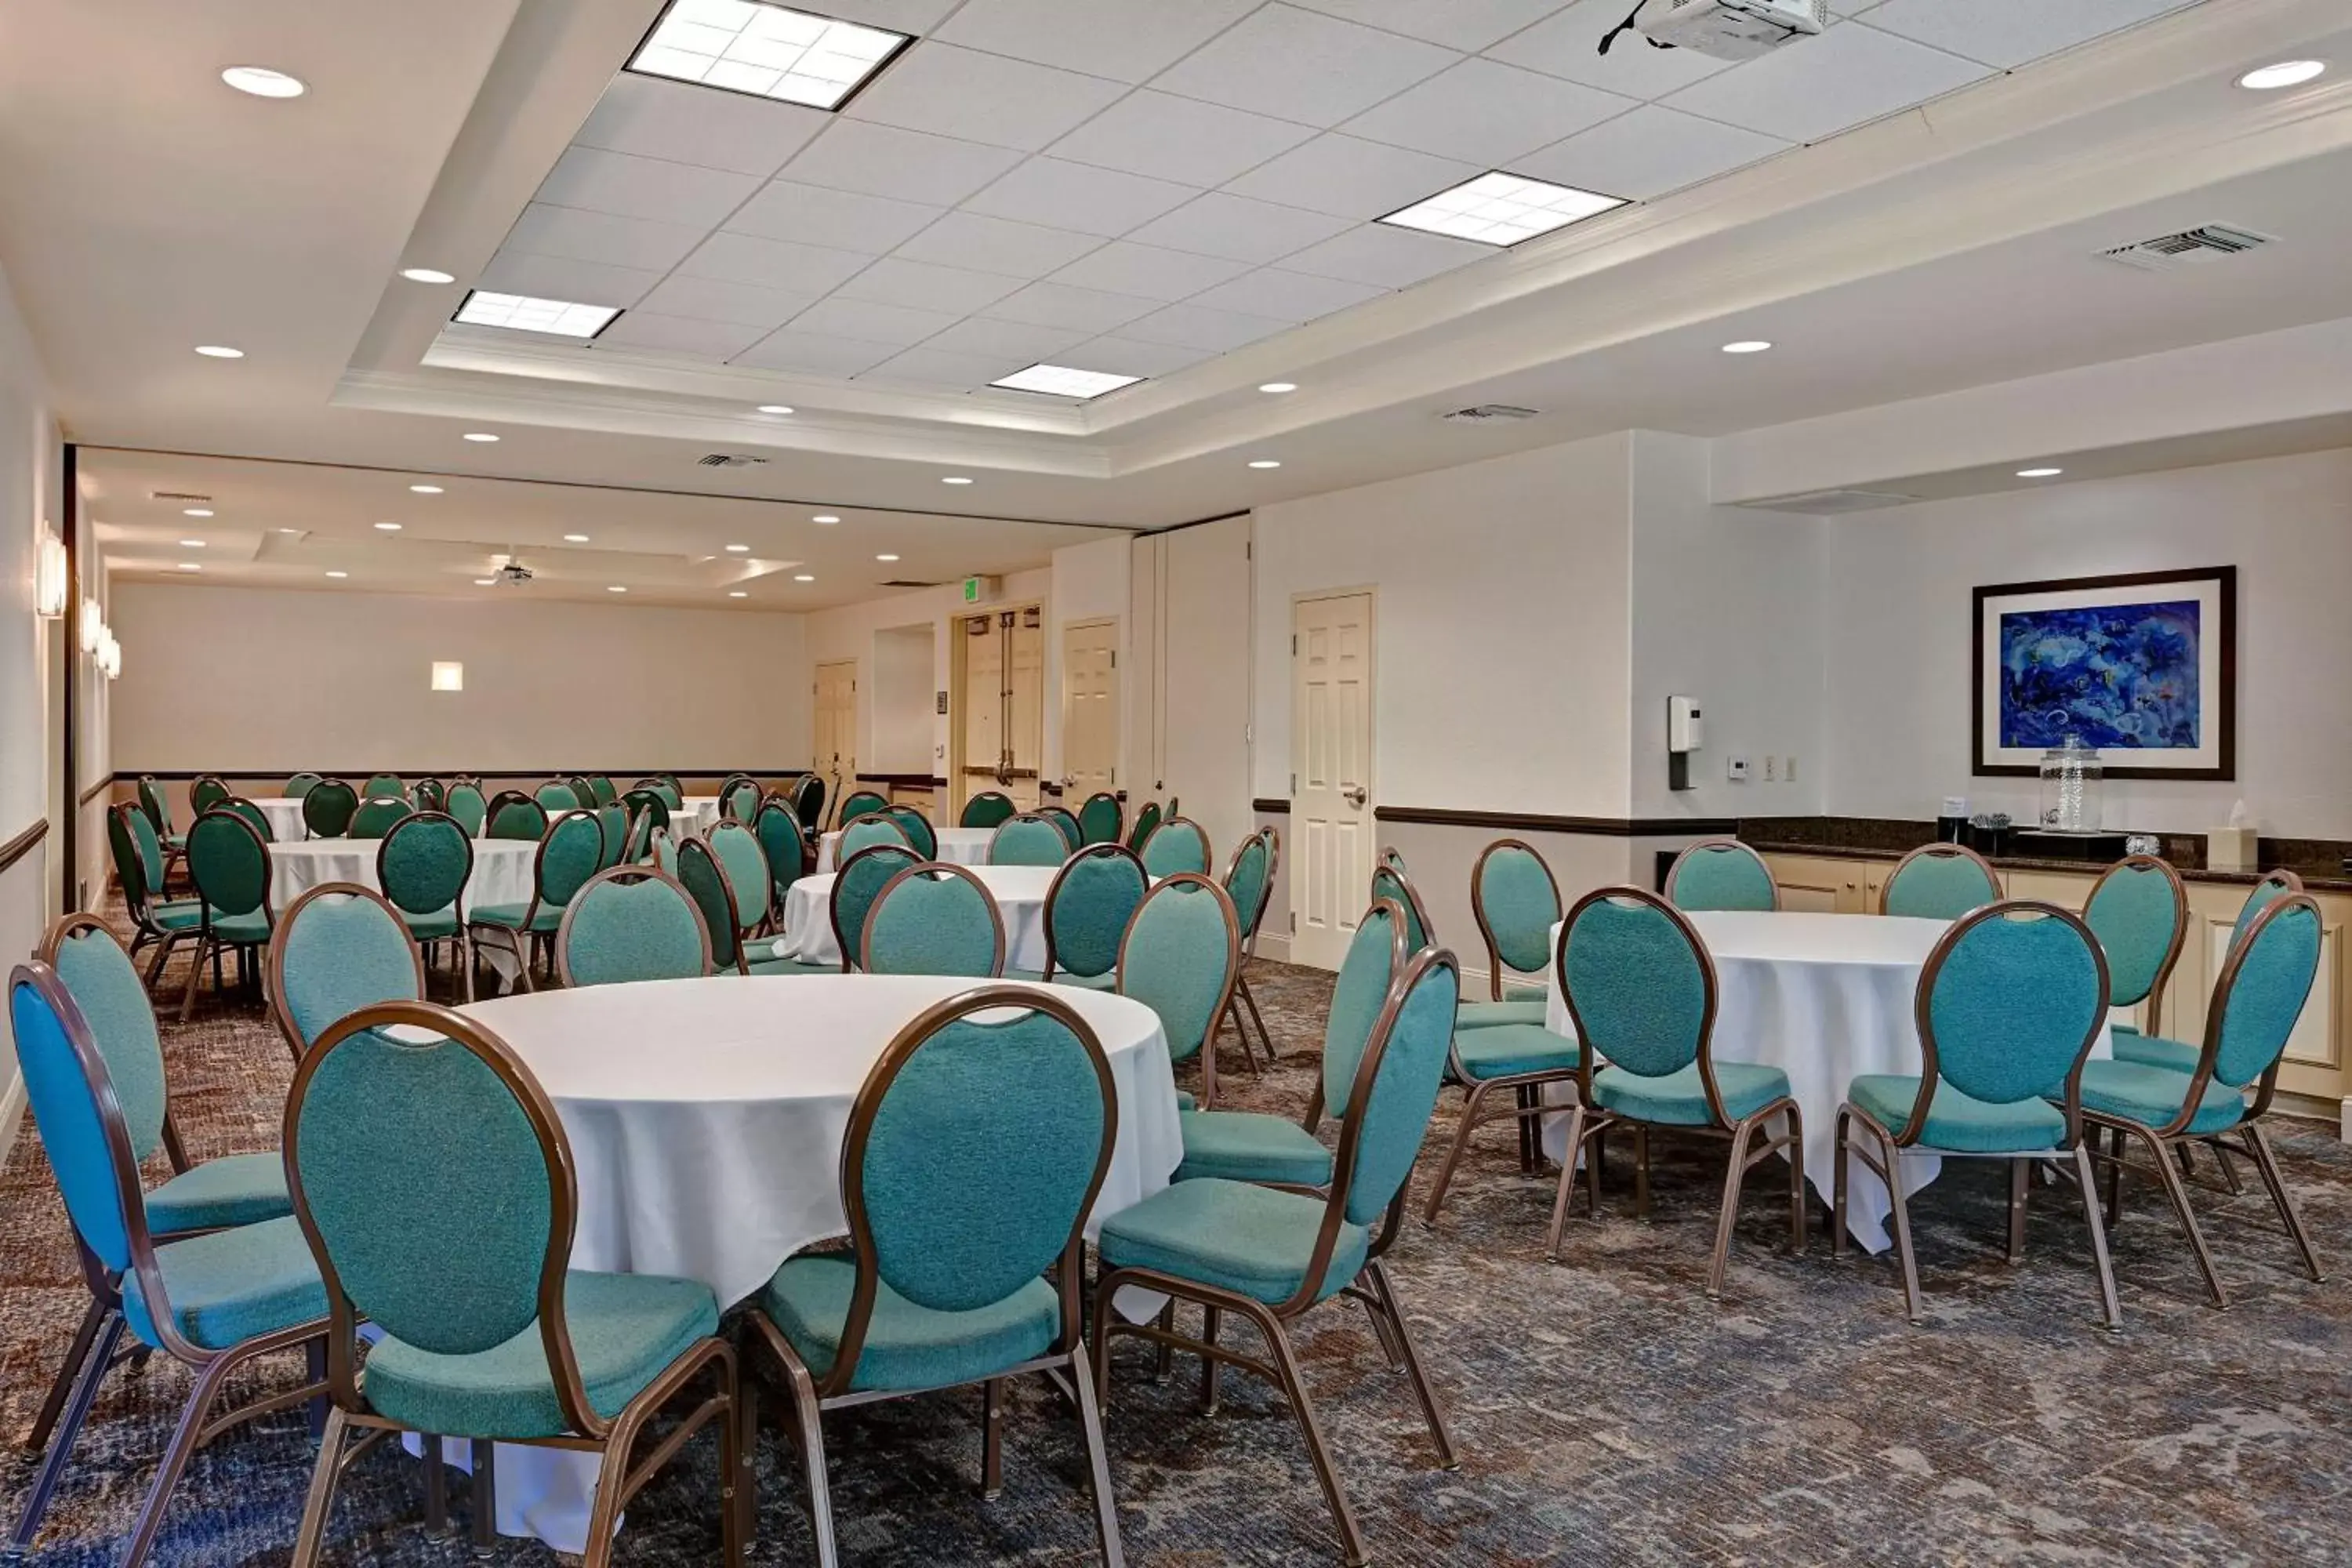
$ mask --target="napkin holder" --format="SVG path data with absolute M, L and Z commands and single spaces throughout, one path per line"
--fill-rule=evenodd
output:
M 2211 828 L 2207 832 L 2206 868 L 2214 870 L 2244 872 L 2257 870 L 2259 858 L 2258 830 L 2252 826 L 2227 826 Z

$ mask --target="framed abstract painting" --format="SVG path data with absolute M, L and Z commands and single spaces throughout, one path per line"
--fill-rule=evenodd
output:
M 1978 587 L 1974 592 L 1973 772 L 1979 775 L 2034 775 L 2041 755 L 2072 733 L 2102 753 L 2105 777 L 2129 779 L 2230 780 L 2235 777 L 2236 567 L 2225 566 Z

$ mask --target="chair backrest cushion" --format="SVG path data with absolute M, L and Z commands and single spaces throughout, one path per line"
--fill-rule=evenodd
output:
M 2231 956 L 2238 961 L 2234 977 L 2224 974 L 2227 994 L 2214 999 L 2220 1020 L 2213 1077 L 2232 1088 L 2245 1087 L 2263 1076 L 2280 1058 L 2308 1000 L 2321 956 L 2323 922 L 2317 906 L 2303 894 L 2271 900 L 2267 913 L 2250 925 Z
M 2085 905 L 2082 916 L 2098 941 L 2108 968 L 2112 1005 L 2132 1006 L 2146 999 L 2156 985 L 2181 932 L 2186 902 L 2179 883 L 2159 862 L 2139 860 L 2119 863 L 2099 879 Z
M 2264 877 L 2251 889 L 2233 924 L 2231 945 L 2233 949 L 2241 942 L 2254 920 L 2276 900 L 2291 891 L 2300 890 L 2299 879 L 2292 878 L 2292 874 L 2273 873 Z
M 1157 800 L 1148 802 L 1139 808 L 1128 832 L 1127 842 L 1128 847 L 1139 853 L 1161 822 L 1164 810 Z
M 911 846 L 906 830 L 895 818 L 878 812 L 851 821 L 842 831 L 836 848 L 836 863 L 842 863 L 861 850 L 877 845 Z
M 513 840 L 537 840 L 546 837 L 550 823 L 549 813 L 534 800 L 517 792 L 504 792 L 490 804 L 486 836 L 492 838 Z
M 752 830 L 767 859 L 772 886 L 771 903 L 781 909 L 786 890 L 803 875 L 806 861 L 806 840 L 795 813 L 782 797 L 771 797 L 753 818 Z
M 360 896 L 322 891 L 299 900 L 287 913 L 274 944 L 277 994 L 302 1046 L 311 1046 L 331 1025 L 361 1008 L 386 1001 L 416 1000 L 422 997 L 416 952 L 404 925 L 383 903 Z
M 862 816 L 888 811 L 889 802 L 886 796 L 875 791 L 860 789 L 850 793 L 841 800 L 839 819 L 845 826 Z
M 1199 1054 L 1215 1027 L 1238 972 L 1242 944 L 1230 900 L 1212 882 L 1190 879 L 1161 881 L 1145 896 L 1128 927 L 1119 963 L 1119 993 L 1146 1004 L 1160 1016 L 1171 1060 L 1185 1061 Z
M 1886 915 L 1955 921 L 1974 909 L 2000 900 L 2000 890 L 1979 860 L 1966 854 L 1932 853 L 1910 857 L 1899 863 L 1882 892 L 1882 908 Z
M 1205 830 L 1187 818 L 1171 818 L 1154 832 L 1139 852 L 1147 868 L 1156 878 L 1185 872 L 1207 873 L 1210 868 L 1211 849 Z
M 1107 793 L 1098 793 L 1086 798 L 1077 814 L 1083 844 L 1116 843 L 1120 839 L 1123 824 L 1123 809 L 1116 795 Z
M 705 838 L 727 879 L 735 901 L 739 920 L 748 929 L 759 925 L 765 918 L 771 903 L 772 883 L 767 858 L 753 833 L 740 823 L 727 818 L 714 825 Z
M 1560 921 L 1562 911 L 1557 887 L 1540 855 L 1524 844 L 1506 842 L 1490 847 L 1477 864 L 1473 889 L 1475 912 L 1507 967 L 1526 974 L 1541 972 L 1549 965 L 1552 927 Z
M 1449 953 L 1425 950 L 1399 979 L 1392 994 L 1402 999 L 1390 1021 L 1369 1093 L 1357 1118 L 1356 1136 L 1343 1215 L 1352 1224 L 1371 1226 L 1397 1197 L 1418 1156 L 1443 1082 L 1460 994 L 1459 974 Z
M 1426 920 L 1415 890 L 1400 866 L 1392 866 L 1385 859 L 1376 865 L 1370 882 L 1370 895 L 1374 901 L 1393 900 L 1403 912 L 1408 952 L 1414 952 L 1433 943 Z
M 862 967 L 875 973 L 993 977 L 1002 973 L 1004 931 L 987 889 L 969 873 L 952 867 L 922 867 L 901 873 L 886 885 L 867 910 L 861 943 Z
M 882 889 L 899 871 L 920 862 L 903 844 L 882 844 L 861 850 L 842 863 L 830 893 L 830 915 L 844 963 L 851 967 L 863 967 L 862 941 L 870 907 Z
M 2062 1092 L 2067 1077 L 2103 1017 L 2107 999 L 2096 944 L 2069 920 L 2016 904 L 1995 904 L 1965 918 L 1940 945 L 1941 959 L 1922 973 L 1923 1018 L 1933 1036 L 1939 1078 L 1975 1100 L 2006 1105 Z
M 737 967 L 739 956 L 739 910 L 735 908 L 726 875 L 707 844 L 692 839 L 674 848 L 666 834 L 657 833 L 652 841 L 658 869 L 676 878 L 691 897 L 702 919 L 715 964 Z
M 1661 900 L 1635 889 L 1616 889 L 1588 896 L 1571 914 L 1562 933 L 1559 969 L 1584 1048 L 1640 1077 L 1656 1078 L 1676 1072 L 1697 1060 L 1712 1016 L 1712 983 L 1701 951 Z
M 1150 879 L 1137 858 L 1114 846 L 1095 846 L 1066 861 L 1050 887 L 1044 914 L 1055 971 L 1089 978 L 1108 973 L 1117 966 L 1129 923 L 1148 890 Z
M 146 1161 L 160 1142 L 168 1107 L 166 1072 L 154 1011 L 138 971 L 110 931 L 85 925 L 56 942 L 51 962 L 58 977 L 86 1021 L 113 1087 L 136 1160 Z
M 414 809 L 406 799 L 394 796 L 372 796 L 359 805 L 352 816 L 349 827 L 350 836 L 356 838 L 381 838 L 396 824 L 412 814 Z
M 399 775 L 384 773 L 380 773 L 370 776 L 363 787 L 363 795 L 372 797 L 381 795 L 405 797 L 406 789 Z
M 1367 910 L 1351 939 L 1335 984 L 1327 1019 L 1321 1068 L 1325 1108 L 1334 1115 L 1343 1113 L 1365 1048 L 1391 986 L 1413 954 L 1410 946 L 1400 949 L 1398 939 L 1403 918 L 1395 903 L 1384 901 Z
M 959 819 L 959 825 L 965 827 L 990 828 L 996 827 L 1017 813 L 1017 807 L 1008 796 L 998 791 L 985 791 L 968 798 Z
M 131 1226 L 121 1161 L 131 1159 L 128 1147 L 117 1147 L 119 1118 L 111 1128 L 101 1104 L 108 1089 L 103 1061 L 87 1065 L 72 1037 L 87 1027 L 73 1002 L 46 964 L 19 965 L 11 977 L 10 1014 L 18 1065 L 45 1152 L 78 1237 L 109 1272 L 121 1272 L 131 1265 Z
M 901 828 L 909 845 L 926 860 L 938 858 L 938 837 L 929 819 L 911 805 L 896 805 L 888 809 L 887 814 Z
M 236 813 L 217 808 L 198 817 L 190 826 L 187 842 L 189 872 L 202 898 L 216 915 L 243 915 L 265 907 L 270 880 L 269 859 L 267 847 L 249 822 Z
M 470 837 L 481 835 L 487 817 L 487 800 L 479 787 L 474 784 L 461 783 L 449 787 L 445 799 L 445 810 L 462 826 Z
M 1228 867 L 1223 885 L 1234 908 L 1244 942 L 1254 934 L 1268 894 L 1271 856 L 1268 841 L 1263 834 L 1254 834 L 1243 840 Z
M 1733 842 L 1711 842 L 1692 846 L 1675 859 L 1667 897 L 1677 908 L 1687 910 L 1769 911 L 1778 907 L 1777 889 L 1769 868 L 1751 847 Z
M 599 875 L 575 897 L 561 930 L 560 947 L 564 973 L 571 985 L 589 985 L 698 976 L 707 973 L 708 931 L 692 897 L 672 879 L 625 868 L 618 875 Z
M 314 786 L 303 798 L 302 813 L 306 828 L 314 837 L 340 837 L 345 836 L 360 798 L 358 790 L 341 779 L 327 779 Z
M 1060 828 L 1041 816 L 1026 815 L 1007 819 L 996 826 L 989 844 L 989 863 L 998 865 L 1059 866 L 1068 858 L 1068 847 Z
M 593 812 L 576 808 L 551 826 L 537 861 L 536 874 L 539 898 L 544 905 L 564 905 L 599 868 L 603 858 L 602 829 Z

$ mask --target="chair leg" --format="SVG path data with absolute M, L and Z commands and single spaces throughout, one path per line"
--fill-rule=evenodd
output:
M 92 1343 L 110 1311 L 104 1302 L 93 1296 L 35 1421 L 25 1440 L 26 1450 L 37 1453 L 44 1449 L 70 1393 L 77 1387 Z
M 2088 1148 L 2079 1142 L 2074 1152 L 2086 1219 L 2091 1233 L 2095 1267 L 2097 1270 L 2105 1327 L 2112 1331 L 2120 1331 L 2121 1321 L 2116 1289 L 2095 1186 L 2095 1170 Z
M 2241 1195 L 2243 1190 L 2229 1149 L 2217 1139 L 2210 1145 L 2225 1187 L 2231 1196 Z
M 2249 1121 L 2245 1126 L 2245 1141 L 2257 1170 L 2303 1259 L 2307 1274 L 2315 1282 L 2323 1282 L 2326 1277 L 2310 1239 L 2284 1186 L 2273 1152 L 2258 1123 Z
M 1809 1213 L 1801 1111 L 1792 1101 L 1786 1110 L 1788 1141 L 1783 1153 L 1790 1167 L 1790 1240 L 1792 1254 L 1801 1256 L 1808 1247 Z
M 1706 1295 L 1711 1299 L 1720 1298 L 1746 1167 L 1746 1155 L 1758 1123 L 1754 1118 L 1741 1121 L 1733 1131 L 1731 1150 L 1719 1213 L 1717 1237 L 1711 1257 Z
M 228 1373 L 241 1364 L 240 1358 L 233 1354 L 216 1357 L 199 1370 L 180 1423 L 167 1447 L 122 1558 L 120 1568 L 142 1568 L 152 1548 L 172 1494 L 199 1441 L 213 1405 Z
M 100 1384 L 110 1366 L 126 1324 L 120 1312 L 100 1308 L 102 1321 L 78 1361 L 69 1361 L 68 1366 L 79 1366 L 79 1374 L 48 1437 L 49 1445 L 12 1536 L 11 1548 L 19 1551 L 29 1548 L 38 1532 L 42 1519 Z
M 216 948 L 216 944 L 208 936 L 199 935 L 186 984 L 184 989 L 179 1021 L 184 1024 L 187 1022 L 192 1013 L 194 999 L 202 977 L 207 945 Z
M 1002 1492 L 1002 1453 L 1003 1379 L 990 1379 L 983 1384 L 982 1412 L 983 1457 L 981 1493 L 983 1501 L 993 1501 Z
M 1873 1128 L 1873 1134 L 1879 1142 L 1890 1202 L 1890 1212 L 1905 1297 L 1907 1321 L 1916 1327 L 1922 1321 L 1918 1271 L 1908 1216 L 1906 1198 L 1903 1192 L 1900 1152 L 1891 1140 Z
M 1832 1153 L 1833 1164 L 1833 1188 L 1831 1247 L 1833 1258 L 1842 1258 L 1846 1252 L 1851 1157 L 1850 1135 L 1853 1119 L 1851 1108 L 1842 1103 L 1835 1120 Z
M 821 1568 L 838 1568 L 838 1555 L 834 1534 L 827 1473 L 818 1401 L 812 1379 L 804 1368 L 787 1363 L 785 1370 L 793 1405 L 798 1444 L 809 1498 L 810 1516 Z
M 1254 1306 L 1244 1310 L 1265 1337 L 1289 1403 L 1304 1436 L 1313 1467 L 1340 1534 L 1348 1568 L 1365 1568 L 1370 1560 L 1339 1479 L 1330 1460 L 1319 1426 L 1308 1398 L 1292 1346 L 1279 1321 L 1272 1313 Z
M 2021 1261 L 2024 1249 L 2029 1188 L 2032 1162 L 2029 1160 L 2011 1161 L 2011 1173 L 2006 1261 L 2013 1266 Z
M 1637 1124 L 1633 1131 L 1635 1152 L 1636 1170 L 1635 1213 L 1637 1218 L 1647 1218 L 1651 1211 L 1651 1166 L 1649 1132 L 1647 1127 Z
M 1085 1344 L 1080 1342 L 1072 1346 L 1072 1384 L 1087 1452 L 1092 1489 L 1095 1500 L 1099 1548 L 1106 1568 L 1124 1568 L 1124 1555 L 1108 1462 L 1107 1447 L 1095 1383 Z
M 1458 1121 L 1456 1133 L 1434 1177 L 1423 1216 L 1424 1226 L 1433 1226 L 1454 1171 L 1478 1122 L 1478 1112 L 1489 1085 L 1476 1084 L 1470 1088 Z
M 2106 1214 L 2105 1224 L 2110 1233 L 2119 1226 L 2125 1136 L 2121 1128 L 2108 1129 L 2106 1157 L 2107 1161 L 2105 1200 Z
M 1278 1051 L 1265 1023 L 1244 972 L 1237 978 L 1237 994 L 1246 1008 L 1256 1027 L 1269 1064 L 1278 1058 Z
M 425 1530 L 429 1537 L 439 1538 L 447 1535 L 446 1471 L 441 1438 L 434 1434 L 420 1435 L 422 1454 Z M 330 1423 L 334 1418 L 331 1409 Z
M 1258 1060 L 1255 1047 L 1244 1026 L 1237 1003 L 1229 998 L 1224 1016 L 1219 1019 L 1219 1031 L 1226 1018 L 1232 1022 L 1237 1040 L 1242 1047 L 1245 1066 L 1254 1078 L 1263 1076 L 1263 1068 Z
M 2151 1131 L 2135 1127 L 2131 1131 L 2147 1144 L 2153 1158 L 2152 1162 L 2193 1250 L 2215 1309 L 2225 1309 L 2228 1304 L 2227 1293 L 2196 1218 L 2184 1181 L 2163 1142 Z
M 321 1548 L 334 1493 L 340 1477 L 343 1445 L 348 1423 L 345 1412 L 338 1405 L 331 1409 L 306 1496 L 305 1505 L 291 1559 L 291 1568 L 315 1568 Z M 436 1489 L 429 1479 L 440 1472 L 437 1438 L 425 1437 L 428 1454 L 427 1528 L 432 1527 Z
M 1200 1394 L 1200 1412 L 1204 1415 L 1214 1416 L 1219 1409 L 1221 1397 L 1221 1363 L 1214 1356 L 1204 1354 L 1202 1359 L 1202 1382 Z M 1212 1303 L 1203 1307 L 1202 1342 L 1213 1348 L 1217 1344 L 1222 1324 L 1222 1310 Z
M 1576 1183 L 1578 1157 L 1582 1148 L 1588 1112 L 1580 1102 L 1571 1107 L 1568 1133 L 1549 1227 L 1547 1248 L 1547 1260 L 1555 1264 L 1559 1261 L 1563 1230 L 1570 1194 Z M 1597 1204 L 1591 1216 L 1598 1221 Z
M 1458 1468 L 1459 1460 L 1447 1430 L 1440 1403 L 1422 1364 L 1383 1263 L 1379 1258 L 1369 1262 L 1365 1272 L 1402 1352 L 1403 1366 L 1420 1403 L 1438 1452 L 1440 1468 L 1450 1470 Z
M 477 1557 L 485 1557 L 495 1551 L 498 1538 L 496 1513 L 495 1442 L 474 1438 L 470 1444 L 471 1472 L 473 1483 L 469 1521 L 471 1541 Z
M 470 1004 L 477 999 L 477 971 L 478 958 L 471 934 L 461 928 L 458 942 L 459 950 L 458 956 L 463 971 L 466 1001 Z
M 1173 1348 L 1164 1341 L 1155 1345 L 1156 1362 L 1153 1380 L 1156 1385 L 1165 1386 L 1172 1377 Z M 1176 1304 L 1171 1297 L 1164 1304 L 1158 1318 L 1158 1327 L 1164 1332 L 1172 1332 L 1175 1325 Z M 1108 1368 L 1108 1354 L 1106 1347 L 1103 1351 L 1103 1375 L 1107 1388 Z M 1099 1346 L 1105 1343 L 1098 1334 L 1095 1342 Z

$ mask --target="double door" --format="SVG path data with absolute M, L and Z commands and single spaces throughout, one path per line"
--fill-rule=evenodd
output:
M 1033 605 L 961 616 L 957 623 L 962 675 L 958 751 L 957 808 L 973 795 L 995 789 L 1010 796 L 1022 811 L 1034 810 L 1038 804 L 1043 741 L 1045 635 L 1041 607 Z

